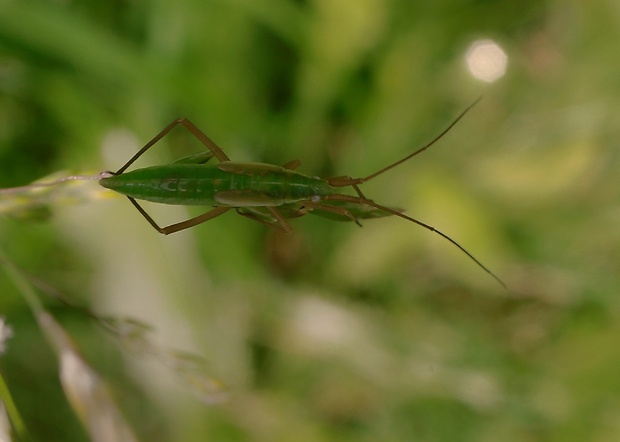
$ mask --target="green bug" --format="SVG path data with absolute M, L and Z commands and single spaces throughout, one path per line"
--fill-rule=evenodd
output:
M 478 99 L 455 119 L 451 124 L 429 143 L 398 161 L 364 178 L 341 176 L 326 179 L 305 175 L 294 170 L 301 164 L 297 159 L 282 166 L 260 163 L 234 162 L 205 134 L 189 120 L 182 118 L 173 121 L 141 149 L 116 172 L 103 172 L 99 183 L 104 187 L 125 195 L 155 230 L 166 235 L 184 230 L 213 219 L 233 209 L 239 214 L 252 220 L 287 233 L 293 231 L 287 219 L 312 214 L 339 221 L 352 221 L 361 226 L 360 220 L 394 215 L 419 225 L 438 234 L 456 246 L 479 266 L 506 288 L 502 281 L 463 247 L 447 235 L 427 224 L 403 214 L 401 210 L 380 205 L 368 199 L 358 186 L 395 167 L 427 149 L 444 135 L 476 104 Z M 126 172 L 129 166 L 166 135 L 177 125 L 181 125 L 210 150 L 182 158 L 168 165 L 153 166 Z M 207 206 L 214 207 L 204 214 L 161 228 L 136 200 L 144 200 L 162 204 Z M 343 194 L 340 188 L 351 187 L 357 195 Z M 220 162 L 214 165 L 205 164 L 214 157 Z

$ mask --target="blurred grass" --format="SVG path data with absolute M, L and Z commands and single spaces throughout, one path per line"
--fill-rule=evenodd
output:
M 451 235 L 507 281 L 513 290 L 507 293 L 441 238 L 398 219 L 368 220 L 363 228 L 309 217 L 294 221 L 295 232 L 285 237 L 230 214 L 191 230 L 161 239 L 123 198 L 88 199 L 80 204 L 49 200 L 38 221 L 27 216 L 0 218 L 1 247 L 16 264 L 98 314 L 132 318 L 151 325 L 162 346 L 199 354 L 207 360 L 209 374 L 230 388 L 228 402 L 209 406 L 199 400 L 201 385 L 189 388 L 169 372 L 170 364 L 185 358 L 156 361 L 116 347 L 81 314 L 41 294 L 42 301 L 108 385 L 139 439 L 244 441 L 485 440 L 617 440 L 620 435 L 620 376 L 618 372 L 620 239 L 617 184 L 620 101 L 618 46 L 620 10 L 613 2 L 562 1 L 488 2 L 461 0 L 422 2 L 367 0 L 313 0 L 48 3 L 34 0 L 0 2 L 0 187 L 19 186 L 61 170 L 80 172 L 116 168 L 175 117 L 189 117 L 235 159 L 281 164 L 299 157 L 304 172 L 315 175 L 367 175 L 430 140 L 461 110 L 482 93 L 484 100 L 431 150 L 363 187 L 366 194 L 380 203 L 400 208 Z M 19 290 L 0 276 L 0 313 L 15 332 L 0 360 L 0 371 L 33 440 L 85 440 L 86 435 L 59 385 L 58 364 Z M 491 86 L 475 81 L 466 71 L 463 59 L 467 47 L 477 38 L 494 38 L 509 55 L 508 74 Z M 177 131 L 140 164 L 163 162 L 199 148 Z M 179 220 L 188 215 L 184 208 L 149 207 L 158 220 Z M 84 183 L 84 196 L 97 194 L 97 183 Z

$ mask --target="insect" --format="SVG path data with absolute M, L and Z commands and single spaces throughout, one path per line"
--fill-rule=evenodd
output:
M 429 148 L 443 136 L 477 103 L 478 99 L 453 120 L 439 135 L 418 150 L 366 177 L 358 178 L 339 176 L 325 179 L 300 173 L 295 170 L 301 164 L 298 159 L 280 166 L 268 164 L 232 161 L 213 141 L 196 126 L 185 118 L 174 120 L 143 147 L 116 172 L 103 172 L 99 181 L 101 186 L 125 195 L 139 212 L 156 231 L 166 235 L 184 230 L 213 219 L 231 210 L 249 219 L 287 233 L 293 231 L 287 219 L 312 214 L 339 221 L 352 221 L 361 226 L 360 220 L 388 216 L 397 216 L 436 233 L 456 246 L 480 267 L 505 287 L 504 282 L 457 242 L 432 226 L 404 214 L 401 210 L 378 204 L 364 195 L 359 186 L 399 165 Z M 182 125 L 209 150 L 179 159 L 170 164 L 141 168 L 125 172 L 134 162 L 178 125 Z M 208 211 L 198 216 L 161 228 L 136 200 L 143 200 L 162 204 L 204 206 L 213 207 Z M 343 193 L 343 189 L 347 187 L 355 191 L 354 195 Z M 215 157 L 218 163 L 211 165 L 205 164 Z

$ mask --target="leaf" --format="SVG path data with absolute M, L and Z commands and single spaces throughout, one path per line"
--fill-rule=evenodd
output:
M 93 441 L 133 441 L 137 440 L 111 395 L 107 384 L 79 353 L 76 346 L 71 338 L 54 318 L 48 312 L 42 312 L 37 315 L 37 319 L 42 330 L 54 348 L 59 358 L 59 369 L 61 382 L 66 395 L 72 407 L 86 428 Z

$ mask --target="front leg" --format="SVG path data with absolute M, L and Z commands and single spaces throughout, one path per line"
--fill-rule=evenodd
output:
M 137 202 L 134 198 L 128 197 L 129 200 L 140 213 L 149 223 L 152 227 L 160 233 L 166 235 L 190 228 L 215 218 L 221 215 L 232 208 L 230 207 L 217 207 L 201 215 L 162 228 L 152 218 Z
M 221 162 L 230 161 L 227 155 L 205 134 L 196 126 L 192 122 L 185 118 L 180 118 L 173 121 L 143 147 L 114 174 L 117 175 L 121 174 L 142 155 L 166 135 L 175 127 L 180 124 L 212 152 L 215 157 Z

